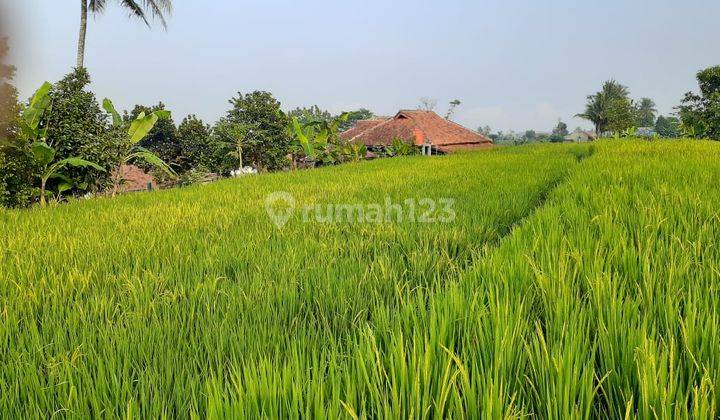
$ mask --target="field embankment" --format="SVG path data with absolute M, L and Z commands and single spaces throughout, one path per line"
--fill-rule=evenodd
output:
M 614 417 L 628 413 L 641 417 L 717 416 L 720 351 L 718 216 L 720 167 L 717 144 L 700 142 L 607 142 L 594 145 L 552 145 L 498 149 L 439 158 L 393 159 L 332 168 L 227 181 L 180 190 L 88 201 L 51 209 L 0 213 L 0 282 L 1 322 L 0 411 L 8 415 L 136 415 L 142 417 L 203 415 L 258 417 L 338 416 L 395 417 L 460 416 Z M 291 193 L 297 207 L 343 203 L 401 203 L 407 200 L 452 198 L 455 217 L 451 222 L 422 223 L 407 217 L 387 223 L 305 221 L 297 210 L 280 231 L 266 213 L 265 198 L 276 190 Z

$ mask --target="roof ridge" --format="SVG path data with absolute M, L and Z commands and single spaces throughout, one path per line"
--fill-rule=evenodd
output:
M 381 123 L 367 129 L 359 133 L 348 140 L 348 142 L 351 142 L 362 135 L 363 135 L 377 128 L 385 125 L 392 121 L 394 121 L 395 117 L 392 117 L 387 119 Z

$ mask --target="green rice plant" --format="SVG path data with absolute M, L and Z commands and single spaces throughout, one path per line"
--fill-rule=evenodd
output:
M 0 369 L 0 411 L 4 417 L 65 417 L 326 418 L 717 418 L 717 379 L 720 375 L 720 252 L 717 247 L 720 166 L 717 145 L 711 142 L 610 140 L 590 145 L 550 144 L 495 149 L 433 158 L 407 157 L 224 181 L 182 189 L 82 201 L 58 208 L 0 212 L 0 351 L 5 362 Z M 378 203 L 454 197 L 456 218 L 448 223 L 417 223 L 407 218 L 382 223 L 305 221 L 301 208 L 324 209 L 334 203 Z M 265 213 L 265 197 L 278 190 L 293 194 L 297 210 L 280 231 Z

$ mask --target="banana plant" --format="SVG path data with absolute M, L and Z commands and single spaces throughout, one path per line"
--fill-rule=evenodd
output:
M 73 157 L 55 161 L 56 154 L 56 150 L 43 141 L 33 143 L 31 147 L 31 152 L 36 162 L 41 169 L 39 177 L 41 182 L 39 198 L 42 206 L 46 206 L 47 186 L 48 181 L 56 178 L 59 182 L 57 188 L 58 197 L 64 192 L 69 190 L 77 185 L 83 190 L 87 185 L 77 183 L 68 177 L 62 174 L 62 170 L 69 166 L 82 168 L 91 167 L 101 172 L 106 170 L 95 163 L 77 157 Z
M 121 157 L 118 167 L 114 170 L 112 196 L 116 196 L 121 180 L 120 166 L 124 165 L 137 160 L 142 160 L 166 173 L 171 176 L 176 176 L 175 171 L 159 157 L 150 151 L 140 146 L 139 142 L 144 139 L 153 128 L 159 119 L 170 117 L 170 111 L 159 110 L 146 115 L 145 112 L 140 113 L 135 119 L 131 121 L 126 134 L 126 138 L 124 142 L 121 146 L 122 150 Z M 106 98 L 103 102 L 103 107 L 111 116 L 114 127 L 122 127 L 125 123 L 111 101 Z
M 338 132 L 340 125 L 348 119 L 349 113 L 345 112 L 338 117 L 328 121 L 314 121 L 304 125 L 301 125 L 296 117 L 292 117 L 292 126 L 296 139 L 297 144 L 301 149 L 306 158 L 314 163 L 319 159 L 334 162 L 333 153 L 329 149 L 331 145 L 340 145 L 340 139 Z
M 22 113 L 19 119 L 20 134 L 19 136 L 23 145 L 30 143 L 29 154 L 40 169 L 38 177 L 40 181 L 39 201 L 42 206 L 46 205 L 47 189 L 48 180 L 58 179 L 57 191 L 58 197 L 64 192 L 75 186 L 85 189 L 87 185 L 79 184 L 62 174 L 62 170 L 69 166 L 76 167 L 91 167 L 104 173 L 104 169 L 95 163 L 76 157 L 72 157 L 56 161 L 57 150 L 47 143 L 47 127 L 40 127 L 41 120 L 45 114 L 50 112 L 53 103 L 49 94 L 52 86 L 46 81 L 35 93 L 26 109 Z

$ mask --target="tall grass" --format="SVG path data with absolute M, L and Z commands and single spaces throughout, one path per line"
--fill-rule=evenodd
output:
M 0 213 L 0 355 L 0 410 L 5 416 L 244 417 L 472 417 L 495 418 L 683 417 L 708 418 L 717 416 L 720 358 L 717 227 L 720 169 L 715 143 L 679 142 L 606 142 L 595 146 L 553 145 L 499 149 L 432 159 L 414 157 L 229 181 L 187 189 L 88 201 L 51 209 Z M 409 197 L 456 198 L 454 224 L 303 223 L 297 215 L 278 231 L 264 211 L 264 196 L 278 190 L 290 191 L 301 203 L 384 203 L 386 196 L 398 203 Z

